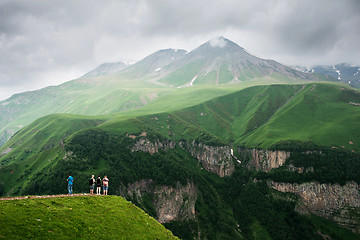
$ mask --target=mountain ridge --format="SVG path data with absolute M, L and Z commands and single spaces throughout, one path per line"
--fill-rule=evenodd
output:
M 57 113 L 67 113 L 89 115 L 110 114 L 129 111 L 142 107 L 166 94 L 173 93 L 176 88 L 195 85 L 202 86 L 225 86 L 229 84 L 229 88 L 240 88 L 244 86 L 255 85 L 259 82 L 264 84 L 281 83 L 293 83 L 318 81 L 319 79 L 308 74 L 300 72 L 280 64 L 275 61 L 260 59 L 249 54 L 241 47 L 235 43 L 222 37 L 218 37 L 203 44 L 190 52 L 180 49 L 165 49 L 157 51 L 136 63 L 126 67 L 121 63 L 108 64 L 102 65 L 80 78 L 56 86 L 44 88 L 36 91 L 18 94 L 0 102 L 0 145 L 7 141 L 15 132 L 38 118 L 48 114 Z
M 104 63 L 100 65 L 99 66 L 83 75 L 81 78 L 93 77 L 97 77 L 103 75 L 112 74 L 110 73 L 115 73 L 129 66 L 128 64 L 121 62 L 114 62 L 112 63 Z
M 202 237 L 218 239 L 230 238 L 237 239 L 249 238 L 260 231 L 266 233 L 274 239 L 297 239 L 299 235 L 304 239 L 316 239 L 318 228 L 317 221 L 326 222 L 321 218 L 315 221 L 295 211 L 299 200 L 295 197 L 274 191 L 266 185 L 268 179 L 277 182 L 317 181 L 341 184 L 345 181 L 360 181 L 357 173 L 352 166 L 358 166 L 359 142 L 357 131 L 360 127 L 360 108 L 348 102 L 360 102 L 360 91 L 329 83 L 309 83 L 311 84 L 256 86 L 247 88 L 216 97 L 192 106 L 165 111 L 161 102 L 153 102 L 159 111 L 134 111 L 132 115 L 119 114 L 93 117 L 64 114 L 49 115 L 35 121 L 14 135 L 0 150 L 0 191 L 5 195 L 49 194 L 60 193 L 67 190 L 58 188 L 64 183 L 64 173 L 71 171 L 79 180 L 76 186 L 82 192 L 88 192 L 87 178 L 93 173 L 111 176 L 111 193 L 126 197 L 154 217 L 166 222 L 165 226 L 184 239 L 192 239 L 200 233 Z M 251 162 L 258 161 L 264 165 L 273 160 L 266 156 L 271 151 L 278 154 L 282 149 L 292 153 L 283 155 L 291 158 L 268 172 L 256 171 L 251 168 Z M 260 153 L 257 158 L 247 157 L 240 154 L 243 148 Z M 342 228 L 335 227 L 330 231 L 321 227 L 331 237 Z M 293 170 L 304 168 L 303 173 Z M 346 214 L 340 219 L 348 219 Z M 315 127 L 309 128 L 309 123 Z
M 360 66 L 352 65 L 344 63 L 340 63 L 342 64 L 330 65 L 319 65 L 313 66 L 309 68 L 307 67 L 295 66 L 295 68 L 301 71 L 306 72 L 310 72 L 314 74 L 321 74 L 326 76 L 327 78 L 343 82 L 348 85 L 355 88 L 360 88 Z
M 290 79 L 295 78 L 310 80 L 317 80 L 310 75 L 292 69 L 272 60 L 267 60 L 256 57 L 250 54 L 237 44 L 223 37 L 218 37 L 207 42 L 194 49 L 181 59 L 167 66 L 168 69 L 172 69 L 173 72 L 158 81 L 176 87 L 186 87 L 195 84 L 214 84 L 216 85 L 234 83 L 239 83 L 252 79 L 271 76 L 275 72 L 284 75 Z

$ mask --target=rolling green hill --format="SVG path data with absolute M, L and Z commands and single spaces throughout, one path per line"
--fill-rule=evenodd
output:
M 237 164 L 232 175 L 221 178 L 207 171 L 185 147 L 180 147 L 180 143 L 197 143 L 212 147 L 276 148 L 287 142 L 296 141 L 306 147 L 309 142 L 325 149 L 329 160 L 333 161 L 332 147 L 339 147 L 337 154 L 343 163 L 350 163 L 358 158 L 360 140 L 358 135 L 360 112 L 360 92 L 334 84 L 313 83 L 297 85 L 269 85 L 244 88 L 237 91 L 225 86 L 220 89 L 202 86 L 192 88 L 191 92 L 179 89 L 140 108 L 129 112 L 93 117 L 62 114 L 54 114 L 38 119 L 20 131 L 0 149 L 0 194 L 5 195 L 56 194 L 66 192 L 66 176 L 70 171 L 78 180 L 74 192 L 88 192 L 87 179 L 91 174 L 111 176 L 110 194 L 124 195 L 154 217 L 158 217 L 158 206 L 154 206 L 160 195 L 149 190 L 165 186 L 172 189 L 192 183 L 196 186 L 196 200 L 194 204 L 194 218 L 179 219 L 165 223 L 165 226 L 184 239 L 192 239 L 200 233 L 202 238 L 213 239 L 257 239 L 266 236 L 271 239 L 314 239 L 320 239 L 319 231 L 337 240 L 337 232 L 344 232 L 344 238 L 352 239 L 358 236 L 323 218 L 304 216 L 294 211 L 297 199 L 277 192 L 268 188 L 264 181 L 273 177 L 284 181 L 286 169 L 266 175 L 253 171 L 245 165 Z M 319 168 L 329 182 L 340 183 L 344 180 L 333 174 L 331 162 L 327 163 L 326 158 L 321 160 L 324 165 L 320 166 L 305 162 L 316 168 L 312 174 L 305 175 L 307 181 L 322 179 L 317 174 Z M 175 148 L 161 148 L 155 155 L 145 151 L 136 151 L 131 148 L 140 139 L 166 144 L 176 143 Z M 140 198 L 127 192 L 130 185 L 152 180 L 155 185 L 147 189 Z M 358 174 L 352 172 L 347 179 L 358 182 Z M 184 193 L 180 196 L 190 201 L 191 193 Z M 340 171 L 349 171 L 348 165 Z M 255 178 L 265 180 L 256 182 Z
M 160 224 L 140 209 L 120 197 L 114 196 L 78 196 L 74 197 L 67 197 L 45 198 L 14 200 L 7 200 L 1 201 L 0 208 L 2 223 L 0 226 L 0 238 L 5 239 L 107 239 L 179 239 L 174 236 Z
M 357 131 L 360 127 L 360 108 L 355 104 L 360 103 L 360 91 L 350 89 L 335 85 L 318 83 L 305 85 L 278 85 L 251 87 L 223 96 L 218 97 L 198 105 L 175 111 L 136 118 L 136 120 L 125 124 L 120 117 L 120 121 L 115 118 L 99 126 L 101 128 L 122 133 L 135 131 L 139 132 L 148 129 L 167 138 L 178 140 L 182 138 L 191 139 L 202 131 L 218 138 L 226 144 L 235 145 L 243 145 L 247 147 L 255 147 L 268 148 L 281 141 L 295 140 L 304 142 L 311 141 L 319 145 L 343 147 L 356 151 L 360 151 L 360 140 Z M 169 129 L 175 133 L 174 137 L 168 135 Z M 171 121 L 167 118 L 171 115 Z M 155 116 L 158 120 L 154 121 Z M 133 126 L 135 121 L 137 125 Z
M 271 60 L 260 59 L 247 53 L 244 49 L 227 39 L 221 37 L 207 42 L 187 54 L 186 50 L 167 49 L 158 51 L 134 64 L 123 69 L 122 63 L 107 66 L 106 64 L 86 74 L 82 77 L 57 86 L 49 87 L 35 91 L 20 93 L 0 102 L 0 146 L 6 142 L 13 134 L 36 119 L 52 113 L 65 113 L 87 115 L 91 116 L 124 112 L 139 109 L 155 100 L 170 101 L 163 111 L 168 111 L 170 106 L 176 104 L 179 109 L 209 100 L 212 96 L 204 91 L 197 98 L 188 97 L 191 92 L 196 91 L 191 89 L 183 90 L 176 87 L 199 86 L 212 89 L 218 95 L 225 89 L 224 95 L 230 90 L 236 91 L 246 87 L 260 84 L 267 85 L 280 83 L 288 84 L 305 83 L 327 79 L 301 72 Z M 183 101 L 170 97 L 173 93 Z
M 320 146 L 343 148 L 359 153 L 360 148 L 358 130 L 360 126 L 360 108 L 355 104 L 360 103 L 360 95 L 357 91 L 330 84 L 309 84 L 307 85 L 283 85 L 261 86 L 247 88 L 234 93 L 228 90 L 219 91 L 201 88 L 187 94 L 196 94 L 201 99 L 205 99 L 214 94 L 223 94 L 227 91 L 231 94 L 218 97 L 200 104 L 179 110 L 180 105 L 186 105 L 186 100 L 178 105 L 169 106 L 167 99 L 155 101 L 141 109 L 124 114 L 108 115 L 101 117 L 93 117 L 59 114 L 50 115 L 39 119 L 17 133 L 13 138 L 0 148 L 1 177 L 2 181 L 10 177 L 17 180 L 8 185 L 5 192 L 14 194 L 19 193 L 33 176 L 42 171 L 43 167 L 58 163 L 56 159 L 64 157 L 64 146 L 68 138 L 78 131 L 95 128 L 108 133 L 123 136 L 128 133 L 137 136 L 146 131 L 149 136 L 176 141 L 185 140 L 190 142 L 195 139 L 208 143 L 233 146 L 238 146 L 268 148 L 285 141 L 291 141 L 312 142 Z M 169 112 L 158 112 L 160 108 Z
M 340 148 L 341 146 L 351 150 L 360 151 L 358 130 L 360 127 L 360 109 L 357 103 L 360 103 L 360 96 L 359 91 L 323 84 L 309 85 L 299 92 L 292 98 L 280 109 L 279 108 L 264 125 L 260 126 L 254 131 L 240 138 L 237 142 L 247 145 L 258 145 L 264 148 L 268 147 L 275 142 L 287 140 L 311 141 L 319 145 L 332 146 Z
M 150 84 L 141 84 L 141 88 L 138 83 L 130 85 L 128 81 L 116 79 L 117 83 L 112 82 L 114 80 L 105 76 L 103 80 L 100 76 L 99 79 L 80 79 L 71 81 L 58 86 L 50 87 L 36 91 L 23 93 L 15 95 L 5 101 L 1 102 L 0 107 L 1 114 L 0 119 L 0 143 L 1 145 L 11 137 L 16 132 L 33 121 L 39 118 L 52 113 L 67 113 L 89 115 L 98 115 L 131 110 L 145 105 L 158 97 L 163 93 L 169 91 Z M 125 84 L 128 88 L 123 88 Z

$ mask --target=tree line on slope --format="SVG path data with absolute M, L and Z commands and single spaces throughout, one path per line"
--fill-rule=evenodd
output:
M 133 144 L 135 140 L 125 136 L 113 135 L 101 130 L 90 129 L 80 132 L 67 141 L 65 145 L 66 156 L 62 153 L 58 153 L 56 165 L 45 168 L 43 172 L 35 174 L 25 189 L 24 194 L 31 194 L 62 193 L 66 192 L 66 174 L 71 173 L 75 178 L 75 191 L 82 192 L 87 192 L 89 188 L 87 179 L 93 174 L 106 175 L 110 178 L 110 194 L 120 194 L 120 187 L 144 179 L 152 179 L 158 185 L 176 186 L 177 182 L 184 185 L 189 181 L 194 182 L 198 188 L 198 197 L 195 205 L 196 213 L 196 218 L 183 221 L 174 221 L 164 225 L 183 239 L 192 239 L 198 236 L 199 231 L 202 239 L 256 239 L 255 235 L 260 231 L 274 239 L 320 239 L 316 232 L 316 227 L 307 216 L 302 216 L 294 211 L 296 202 L 278 197 L 266 186 L 265 182 L 254 183 L 257 173 L 244 167 L 238 167 L 232 176 L 221 178 L 202 169 L 201 165 L 188 153 L 181 148 L 177 148 L 151 155 L 146 152 L 132 152 L 129 146 Z M 153 205 L 154 196 L 150 194 L 136 203 L 151 215 L 156 217 L 156 212 Z
M 276 144 L 271 149 L 279 149 L 291 152 L 290 156 L 287 160 L 285 165 L 279 168 L 273 170 L 268 173 L 260 172 L 257 173 L 257 178 L 262 179 L 268 178 L 277 182 L 300 183 L 315 181 L 322 183 L 328 183 L 344 185 L 347 181 L 354 181 L 360 184 L 360 174 L 358 170 L 360 167 L 360 154 L 344 149 L 319 146 L 311 142 L 287 141 Z M 304 172 L 300 172 L 296 170 L 291 170 L 291 167 L 302 168 Z

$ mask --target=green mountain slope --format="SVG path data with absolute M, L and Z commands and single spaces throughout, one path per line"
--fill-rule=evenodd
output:
M 360 127 L 360 108 L 356 104 L 360 103 L 360 92 L 339 86 L 327 84 L 310 84 L 308 85 L 277 85 L 253 87 L 213 99 L 198 105 L 169 113 L 155 114 L 144 117 L 139 117 L 131 123 L 127 123 L 113 119 L 101 125 L 101 128 L 117 131 L 122 133 L 136 131 L 141 132 L 147 129 L 170 139 L 178 140 L 182 138 L 191 139 L 197 136 L 202 131 L 218 138 L 225 143 L 233 145 L 244 145 L 248 147 L 257 147 L 268 148 L 281 141 L 293 140 L 304 141 L 311 141 L 319 145 L 345 147 L 356 151 L 360 151 L 360 139 L 357 132 Z M 168 131 L 172 132 L 170 137 Z M 139 125 L 134 126 L 134 122 Z
M 58 86 L 49 87 L 35 91 L 17 94 L 4 101 L 0 102 L 0 146 L 6 142 L 13 134 L 36 119 L 52 113 L 66 113 L 86 115 L 99 115 L 123 112 L 140 108 L 156 100 L 173 93 L 179 94 L 175 87 L 202 86 L 210 87 L 226 85 L 230 89 L 236 90 L 252 85 L 281 83 L 294 84 L 302 82 L 317 81 L 322 80 L 321 77 L 304 73 L 270 60 L 261 59 L 251 55 L 238 45 L 225 38 L 217 38 L 215 46 L 213 40 L 206 43 L 188 53 L 184 50 L 167 49 L 158 51 L 136 63 L 123 69 L 121 63 L 101 66 L 83 77 L 65 83 Z M 210 98 L 192 100 L 193 106 Z M 179 109 L 188 106 L 191 99 L 187 99 L 187 105 L 182 105 Z M 185 91 L 179 91 L 187 95 Z M 176 99 L 174 103 L 180 103 Z M 122 69 L 117 72 L 116 69 Z
M 176 109 L 182 105 L 169 106 L 169 99 L 156 101 L 139 110 L 117 115 L 100 117 L 89 117 L 70 115 L 52 115 L 39 119 L 17 133 L 13 138 L 0 148 L 1 177 L 2 181 L 10 177 L 18 180 L 8 185 L 5 192 L 14 194 L 20 193 L 28 181 L 44 167 L 57 163 L 51 159 L 59 159 L 64 156 L 63 147 L 67 138 L 81 129 L 98 128 L 112 134 L 123 136 L 130 134 L 137 136 L 144 132 L 150 135 L 175 141 L 186 140 L 190 142 L 196 139 L 201 142 L 233 146 L 245 146 L 249 148 L 259 147 L 268 148 L 284 141 L 299 141 L 306 142 L 310 141 L 321 146 L 344 148 L 359 152 L 360 148 L 360 139 L 357 133 L 360 128 L 360 108 L 355 104 L 360 103 L 360 92 L 334 85 L 324 84 L 309 85 L 284 85 L 262 86 L 247 88 L 237 92 L 218 97 L 195 106 L 191 106 L 181 110 Z M 227 91 L 219 92 L 201 88 L 192 92 L 199 96 L 205 91 L 205 95 L 199 98 L 204 99 L 215 93 L 223 94 Z M 172 106 L 175 111 L 159 113 L 159 110 L 172 110 Z
M 358 130 L 360 127 L 360 109 L 357 103 L 360 103 L 360 92 L 330 85 L 317 84 L 309 85 L 302 90 L 292 98 L 270 118 L 268 122 L 260 127 L 255 131 L 240 138 L 239 142 L 248 145 L 259 145 L 262 147 L 268 147 L 275 142 L 285 140 L 290 140 L 311 141 L 317 144 L 322 145 L 338 147 L 344 147 L 348 149 L 359 151 L 359 137 Z
M 131 110 L 147 104 L 161 95 L 165 90 L 150 84 L 129 84 L 127 81 L 119 79 L 114 80 L 110 77 L 105 77 L 100 79 L 81 79 L 68 82 L 58 86 L 45 88 L 37 91 L 23 93 L 15 95 L 0 103 L 0 146 L 6 141 L 17 131 L 38 118 L 53 113 L 67 113 L 89 115 L 98 115 Z M 126 89 L 124 85 L 128 86 Z
M 0 210 L 2 221 L 0 228 L 0 237 L 6 239 L 95 239 L 103 239 L 107 238 L 114 239 L 177 239 L 171 232 L 167 230 L 160 224 L 140 209 L 120 197 L 112 196 L 86 196 L 81 197 L 64 197 L 35 199 L 9 200 L 2 201 L 0 205 Z
M 290 173 L 284 168 L 268 174 L 252 171 L 245 165 L 234 162 L 235 168 L 231 176 L 221 178 L 207 171 L 192 152 L 201 152 L 201 144 L 212 151 L 222 147 L 237 149 L 244 146 L 249 148 L 264 147 L 276 148 L 285 142 L 299 140 L 306 143 L 310 141 L 321 146 L 326 154 L 321 159 L 322 166 L 304 160 L 292 159 L 295 165 L 305 162 L 307 167 L 313 167 L 314 171 L 304 176 L 306 181 L 318 180 L 341 184 L 346 179 L 330 174 L 335 169 L 348 176 L 347 180 L 358 181 L 358 175 L 348 165 L 358 158 L 360 140 L 358 134 L 360 92 L 337 85 L 316 83 L 318 84 L 255 86 L 236 91 L 224 87 L 222 91 L 203 87 L 193 88 L 199 99 L 210 99 L 193 106 L 182 88 L 166 98 L 160 98 L 144 107 L 133 111 L 100 117 L 91 117 L 56 114 L 41 118 L 19 132 L 0 149 L 0 193 L 4 195 L 49 194 L 66 192 L 66 175 L 69 171 L 78 179 L 74 192 L 88 192 L 87 178 L 93 174 L 111 176 L 110 194 L 124 195 L 157 219 L 159 208 L 167 204 L 159 202 L 159 197 L 165 195 L 167 190 L 196 185 L 196 197 L 193 201 L 191 190 L 177 196 L 187 202 L 183 207 L 194 204 L 194 214 L 164 224 L 176 234 L 185 239 L 192 239 L 200 234 L 204 239 L 249 239 L 264 236 L 277 239 L 320 239 L 319 231 L 336 239 L 336 232 L 344 231 L 350 240 L 356 236 L 336 225 L 330 225 L 326 220 L 302 216 L 294 210 L 298 200 L 270 189 L 265 180 L 275 178 L 292 182 L 300 174 Z M 158 144 L 160 150 L 154 153 L 133 148 L 141 140 L 145 144 L 151 142 Z M 128 192 L 132 185 L 140 185 L 135 193 Z M 176 103 L 174 96 L 184 97 L 183 103 Z M 340 147 L 334 156 L 333 146 Z M 142 184 L 148 184 L 145 190 L 141 188 Z M 211 94 L 221 95 L 211 99 Z M 338 165 L 340 159 L 346 166 Z M 168 106 L 173 101 L 175 106 Z M 318 128 L 311 128 L 314 123 Z M 299 125 L 303 126 L 299 132 Z
M 16 181 L 11 181 L 11 184 L 7 184 L 8 191 L 13 194 L 26 185 L 30 178 L 40 173 L 44 167 L 51 166 L 56 164 L 56 157 L 61 149 L 63 144 L 62 141 L 77 131 L 91 127 L 95 127 L 106 120 L 105 118 L 85 117 L 85 116 L 62 114 L 57 114 L 55 115 L 49 115 L 39 119 L 21 130 L 8 141 L 6 145 L 2 147 L 0 157 L 6 157 L 2 160 L 0 169 L 2 182 L 7 182 L 7 179 L 19 179 Z

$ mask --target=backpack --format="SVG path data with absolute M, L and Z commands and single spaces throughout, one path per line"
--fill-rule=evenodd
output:
M 93 179 L 92 177 L 89 181 L 89 185 L 93 185 L 94 181 L 93 183 Z
M 101 179 L 97 178 L 97 184 L 101 184 Z

